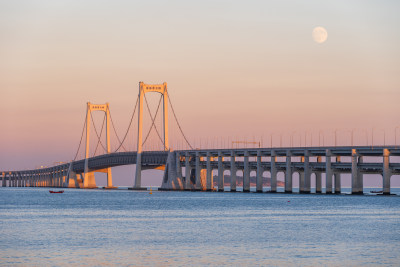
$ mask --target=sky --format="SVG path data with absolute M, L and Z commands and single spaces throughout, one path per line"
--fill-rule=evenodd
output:
M 137 98 L 139 80 L 148 83 L 168 82 L 168 91 L 183 130 L 192 144 L 229 144 L 232 140 L 269 142 L 272 135 L 273 145 L 279 145 L 280 135 L 284 145 L 289 145 L 290 135 L 297 146 L 308 132 L 308 142 L 317 145 L 320 131 L 324 136 L 324 143 L 332 145 L 335 129 L 339 144 L 349 145 L 350 132 L 353 131 L 354 143 L 360 145 L 371 144 L 373 131 L 375 144 L 394 144 L 396 126 L 400 126 L 400 30 L 400 2 L 396 1 L 124 1 L 63 1 L 12 1 L 0 0 L 0 126 L 0 169 L 14 170 L 27 169 L 73 159 L 79 143 L 86 110 L 86 103 L 109 103 L 118 135 L 124 136 Z M 319 25 L 328 31 L 328 41 L 319 44 L 312 39 L 312 30 Z M 177 149 L 182 139 L 170 113 L 171 142 Z M 155 109 L 158 96 L 149 96 L 150 105 Z M 135 127 L 128 137 L 133 146 L 136 133 Z M 400 143 L 400 128 L 396 142 Z M 101 115 L 95 119 L 101 123 Z

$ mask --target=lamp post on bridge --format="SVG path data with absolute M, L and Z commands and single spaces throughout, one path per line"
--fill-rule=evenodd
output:
M 319 137 L 318 135 L 319 146 L 321 146 L 321 141 L 320 143 L 321 139 L 321 134 L 322 132 L 322 137 L 323 145 L 324 147 L 324 134 L 322 130 L 319 130 Z
M 337 131 L 339 130 L 335 129 L 334 131 L 334 135 L 335 147 L 337 146 Z
M 354 133 L 354 129 L 349 129 L 351 130 L 347 129 L 346 130 L 349 134 L 350 132 L 351 138 L 351 146 L 353 146 L 353 139 Z
M 362 129 L 362 130 L 365 134 L 366 140 L 366 145 L 368 146 L 369 145 L 368 138 L 368 131 L 366 129 Z
M 386 133 L 384 129 L 381 129 L 379 130 L 383 132 L 384 142 L 384 147 L 386 144 Z M 372 147 L 374 145 L 373 140 L 375 127 L 373 127 L 372 130 L 372 145 L 371 143 Z
M 292 131 L 290 138 L 291 138 L 290 142 L 290 146 L 293 147 L 294 145 L 294 138 L 293 138 L 295 134 L 298 134 L 299 135 L 300 145 L 301 148 L 301 134 L 299 132 L 295 131 L 293 133 Z
M 311 147 L 312 145 L 312 132 L 306 130 L 305 132 L 305 136 L 304 141 L 305 139 L 304 147 L 307 147 L 307 134 L 310 134 L 311 138 Z

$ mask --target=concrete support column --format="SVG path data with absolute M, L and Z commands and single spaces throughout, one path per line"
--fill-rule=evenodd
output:
M 243 192 L 250 192 L 250 174 L 249 157 L 249 153 L 250 152 L 246 151 L 244 153 L 244 163 L 243 180 Z
M 2 187 L 6 187 L 6 176 L 5 172 L 2 172 Z
M 211 160 L 211 155 L 208 151 L 207 153 L 206 172 L 206 191 L 212 191 L 213 189 L 213 179 L 212 175 Z
M 337 172 L 335 172 L 334 175 L 334 193 L 336 194 L 340 194 L 341 192 L 341 173 Z M 341 162 L 341 158 L 340 156 L 336 156 L 336 162 L 339 163 Z
M 311 192 L 311 172 L 309 164 L 309 152 L 307 149 L 304 153 L 304 190 L 300 193 L 305 193 L 307 194 Z
M 271 152 L 271 173 L 271 192 L 275 193 L 276 191 L 277 193 L 277 176 L 276 159 L 276 153 L 273 149 Z
M 218 152 L 218 190 L 219 192 L 223 192 L 224 190 L 224 176 L 223 172 L 224 172 L 223 164 L 223 160 L 222 153 L 220 152 Z
M 303 193 L 304 192 L 305 184 L 305 179 L 304 170 L 302 171 L 297 172 L 299 173 L 299 193 Z M 301 156 L 301 162 L 303 163 L 303 167 L 304 165 L 305 157 L 303 156 Z
M 320 194 L 322 193 L 322 177 L 321 172 L 316 172 L 315 175 L 315 193 Z M 317 157 L 317 162 L 322 162 L 322 157 L 320 156 Z
M 182 173 L 181 160 L 180 155 L 177 151 L 175 155 L 176 173 L 176 181 L 177 179 L 179 186 L 180 184 L 180 189 L 184 189 L 184 187 L 182 183 Z
M 390 151 L 387 149 L 383 149 L 383 174 L 382 172 L 383 180 L 383 194 L 388 195 L 390 194 L 390 186 L 391 172 L 389 167 L 390 161 Z
M 340 194 L 341 192 L 341 173 L 337 172 L 335 172 L 334 175 L 334 193 L 336 194 Z
M 263 192 L 262 173 L 263 175 L 262 160 L 261 151 L 258 151 L 257 154 L 257 163 L 256 180 L 256 192 L 261 193 Z
M 363 156 L 359 156 L 358 159 L 358 189 L 359 187 L 362 195 L 363 193 L 363 175 L 362 170 L 360 164 L 364 163 L 363 162 Z
M 64 168 L 61 170 L 60 177 L 61 175 L 60 180 L 61 178 L 60 183 L 60 187 L 64 187 L 64 184 L 66 181 L 67 170 Z
M 292 175 L 291 158 L 291 151 L 289 150 L 287 150 L 286 155 L 286 164 L 285 181 L 285 193 L 292 193 Z
M 51 180 L 52 187 L 58 187 L 58 168 L 56 167 L 54 168 L 53 168 L 51 177 L 52 181 Z
M 61 182 L 60 187 L 66 187 L 66 185 L 65 185 L 67 182 L 67 177 L 66 177 L 68 173 L 68 170 L 64 168 L 63 168 L 61 172 Z
M 57 187 L 61 187 L 62 185 L 62 171 L 61 167 L 58 168 L 57 177 Z
M 356 149 L 352 149 L 352 194 L 363 194 L 362 190 L 363 189 L 359 188 L 359 176 L 358 178 L 359 173 L 357 163 L 358 155 Z
M 190 161 L 189 153 L 187 152 L 186 151 L 185 158 L 185 190 L 191 190 L 191 186 L 190 175 L 191 172 Z
M 235 154 L 233 150 L 231 153 L 231 160 L 230 173 L 231 171 L 230 190 L 232 192 L 236 192 L 237 174 L 236 176 L 237 170 L 237 168 L 235 158 Z
M 56 181 L 57 177 L 57 173 L 55 168 L 53 168 L 52 170 L 51 168 L 50 175 L 49 174 L 50 181 L 49 186 L 53 187 L 57 187 Z
M 196 152 L 195 159 L 195 190 L 201 190 L 201 173 L 200 160 L 200 156 L 199 152 Z
M 331 163 L 331 157 L 332 155 L 330 150 L 328 148 L 326 151 L 325 164 L 326 162 L 326 194 L 331 194 L 332 192 L 332 175 L 333 175 Z

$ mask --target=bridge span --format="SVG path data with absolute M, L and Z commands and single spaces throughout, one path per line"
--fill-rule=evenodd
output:
M 293 174 L 299 174 L 300 193 L 311 193 L 311 178 L 315 176 L 316 193 L 322 193 L 322 179 L 325 179 L 325 193 L 341 193 L 341 175 L 347 173 L 351 174 L 352 194 L 363 194 L 363 174 L 381 174 L 383 181 L 382 194 L 390 194 L 391 176 L 400 174 L 400 146 L 354 146 L 270 148 L 214 149 L 193 149 L 182 130 L 174 110 L 167 88 L 167 83 L 159 84 L 146 84 L 139 81 L 139 93 L 129 126 L 122 141 L 118 138 L 112 120 L 108 103 L 104 104 L 95 104 L 87 103 L 86 117 L 79 146 L 74 159 L 70 162 L 47 168 L 18 171 L 0 171 L 1 186 L 7 186 L 97 188 L 94 172 L 103 172 L 107 174 L 107 188 L 114 188 L 112 181 L 111 168 L 124 165 L 136 165 L 135 177 L 132 189 L 141 191 L 141 171 L 148 169 L 158 169 L 164 171 L 160 190 L 183 190 L 224 191 L 225 181 L 224 172 L 230 172 L 230 191 L 237 191 L 237 183 L 240 179 L 243 186 L 243 192 L 250 192 L 251 172 L 255 173 L 256 179 L 256 192 L 264 192 L 263 183 L 264 173 L 269 172 L 270 185 L 266 190 L 270 192 L 277 192 L 278 182 L 278 173 L 284 173 L 284 189 L 285 193 L 291 193 L 293 188 Z M 190 150 L 171 150 L 169 145 L 168 118 L 168 102 L 180 132 Z M 118 152 L 123 145 L 129 132 L 137 107 L 138 113 L 138 130 L 136 151 L 126 152 Z M 98 134 L 91 114 L 96 111 L 104 112 L 106 125 L 106 145 L 102 144 L 101 139 L 102 129 Z M 97 147 L 100 143 L 106 154 L 89 157 L 90 131 L 91 119 L 97 138 Z M 144 151 L 144 146 L 153 128 L 155 129 L 163 147 L 163 151 Z M 146 93 L 156 93 L 161 95 L 155 115 L 152 115 L 146 97 Z M 143 141 L 143 111 L 144 103 L 146 104 L 152 123 L 148 133 Z M 119 143 L 118 148 L 112 154 L 110 143 L 110 124 L 112 124 Z M 158 131 L 155 122 L 161 102 L 163 106 L 163 131 Z M 83 138 L 83 132 L 86 132 L 85 158 L 81 160 L 76 160 Z M 214 187 L 214 170 L 218 172 L 216 189 Z
M 224 191 L 224 173 L 229 172 L 229 191 L 236 191 L 238 180 L 243 184 L 243 192 L 250 192 L 250 174 L 255 171 L 256 181 L 256 192 L 277 192 L 278 182 L 277 177 L 279 172 L 284 173 L 284 191 L 292 194 L 293 184 L 293 175 L 298 172 L 300 193 L 311 193 L 311 178 L 315 176 L 316 193 L 341 193 L 341 174 L 351 174 L 352 194 L 363 194 L 363 174 L 380 174 L 383 180 L 382 194 L 390 194 L 390 182 L 392 175 L 400 175 L 400 163 L 395 163 L 400 161 L 400 148 L 395 146 L 364 147 L 309 147 L 287 148 L 258 148 L 186 150 L 141 152 L 141 170 L 152 169 L 165 170 L 160 190 L 169 190 Z M 94 172 L 105 172 L 108 168 L 125 165 L 137 164 L 137 152 L 119 152 L 88 158 L 88 172 L 85 178 L 85 159 L 42 169 L 18 171 L 1 171 L 2 186 L 28 187 L 57 187 L 96 188 Z M 271 181 L 268 188 L 263 187 L 263 179 L 266 172 Z M 140 183 L 135 179 L 133 189 L 142 189 Z M 322 190 L 322 179 L 325 179 L 325 191 Z M 216 181 L 214 181 L 213 171 L 217 171 Z M 90 179 L 86 184 L 83 179 Z M 107 184 L 110 189 L 113 184 Z M 216 189 L 213 182 L 217 184 Z

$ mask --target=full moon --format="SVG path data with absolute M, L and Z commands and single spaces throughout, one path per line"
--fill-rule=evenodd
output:
M 327 40 L 328 34 L 326 29 L 322 27 L 316 27 L 313 29 L 312 36 L 315 42 L 319 43 L 323 43 Z

